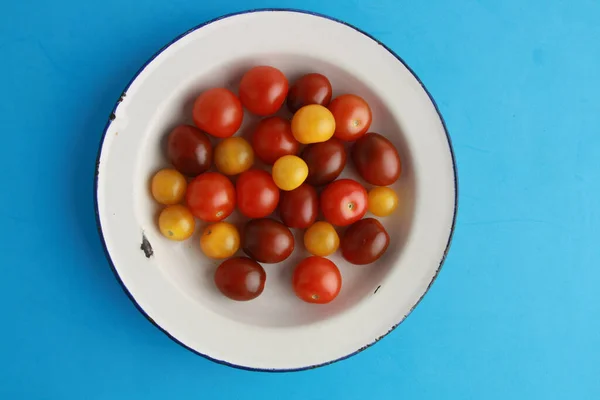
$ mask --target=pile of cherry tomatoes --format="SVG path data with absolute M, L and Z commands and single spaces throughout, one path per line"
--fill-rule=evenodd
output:
M 167 238 L 180 241 L 191 237 L 195 228 L 195 217 L 208 223 L 200 238 L 200 246 L 205 255 L 214 259 L 225 259 L 215 272 L 215 284 L 224 295 L 235 300 L 250 300 L 262 294 L 266 279 L 265 269 L 258 263 L 280 263 L 292 254 L 295 244 L 290 228 L 304 229 L 304 246 L 312 255 L 299 263 L 294 269 L 292 286 L 298 298 L 311 303 L 328 303 L 337 296 L 341 288 L 341 274 L 336 265 L 326 258 L 340 248 L 342 256 L 350 263 L 361 265 L 371 263 L 380 258 L 389 245 L 389 235 L 377 218 L 363 218 L 368 210 L 377 217 L 389 216 L 398 206 L 398 196 L 389 186 L 400 177 L 402 166 L 397 150 L 388 139 L 378 133 L 367 133 L 372 119 L 370 107 L 361 97 L 346 93 L 332 100 L 332 86 L 325 76 L 315 73 L 304 75 L 290 87 L 284 74 L 272 66 L 257 66 L 246 72 L 239 85 L 239 97 L 226 88 L 213 88 L 201 93 L 194 103 L 193 118 L 195 125 L 179 125 L 168 135 L 167 156 L 174 168 L 160 170 L 152 178 L 151 189 L 154 199 L 165 206 L 158 219 L 159 231 Z M 263 118 L 255 128 L 250 142 L 240 136 L 233 136 L 242 125 L 244 109 Z M 374 187 L 369 193 L 359 181 L 338 178 L 347 163 L 347 157 L 361 177 Z M 237 208 L 248 220 L 241 230 L 225 220 Z M 275 116 L 285 102 L 293 115 L 291 120 Z M 347 228 L 340 239 L 334 226 Z M 248 257 L 233 257 L 240 247 Z M 221 139 L 214 148 L 208 135 Z M 253 168 L 256 158 L 262 162 L 262 168 Z M 344 145 L 352 141 L 348 157 Z M 270 217 L 277 209 L 280 221 Z

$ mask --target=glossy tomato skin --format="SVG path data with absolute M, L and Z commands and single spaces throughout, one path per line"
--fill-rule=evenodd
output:
M 297 297 L 304 301 L 309 303 L 322 304 L 328 303 L 335 299 L 341 290 L 342 282 L 342 278 L 339 270 L 333 262 L 325 258 L 316 256 L 312 256 L 305 259 L 298 264 L 293 273 L 292 284 Z
M 294 250 L 295 245 L 293 236 L 290 230 L 283 224 L 273 219 L 266 218 L 250 220 L 244 227 L 242 235 L 242 241 L 243 251 L 250 257 L 258 262 L 267 263 L 278 263 L 288 258 Z
M 197 128 L 189 125 L 179 125 L 171 131 L 168 138 L 167 145 L 167 153 L 170 163 L 180 172 L 185 175 L 193 177 L 207 171 L 211 167 L 213 156 L 213 150 L 209 137 Z
M 354 143 L 351 152 L 351 156 L 354 164 L 361 177 L 371 184 L 379 186 L 387 186 L 392 184 L 400 177 L 402 169 L 401 160 L 397 150 L 391 142 L 383 136 L 377 133 L 368 133 Z
M 341 173 L 346 165 L 347 157 L 343 142 L 336 138 L 332 138 L 325 142 L 317 143 L 308 145 L 301 153 L 301 157 L 307 163 L 309 171 L 306 182 L 312 185 L 319 186 L 327 184 L 335 180 Z
M 336 127 L 334 136 L 345 141 L 353 141 L 358 139 L 364 135 L 368 130 L 371 124 L 372 116 L 370 108 L 365 100 L 358 96 L 350 94 L 345 94 L 336 98 L 329 104 L 329 109 L 335 117 Z
M 268 172 L 255 169 L 251 169 L 242 173 L 237 180 L 236 184 L 237 200 L 238 207 L 241 213 L 247 217 L 252 218 L 262 218 L 271 214 L 276 208 L 278 204 L 280 195 L 279 189 Z
M 368 205 L 367 198 L 367 190 L 359 183 L 350 179 L 342 179 L 330 183 L 322 192 L 320 201 L 321 209 L 326 220 L 334 225 L 341 226 L 347 226 L 361 219 L 366 214 Z
M 367 218 L 356 222 L 348 228 L 342 238 L 340 247 L 343 257 L 349 262 L 358 265 L 363 265 L 371 263 L 377 260 L 384 254 L 388 247 L 390 238 L 387 232 L 383 226 L 377 219 L 371 218 Z
M 284 74 L 276 68 L 269 66 L 258 66 L 252 68 L 244 74 L 240 83 L 239 90 L 240 99 L 243 105 L 252 113 L 261 116 L 267 116 L 276 113 L 281 107 L 288 93 L 288 81 Z
M 252 137 L 252 146 L 257 157 L 266 164 L 272 165 L 281 157 L 287 155 L 295 155 L 298 151 L 299 143 L 294 137 L 291 130 L 291 125 L 288 120 L 275 116 L 264 119 L 260 121 L 255 130 Z
M 305 183 L 294 190 L 282 192 L 279 207 L 279 213 L 282 221 L 287 227 L 294 228 L 305 229 L 312 225 L 315 221 L 318 215 L 319 208 L 318 199 L 318 195 L 314 187 Z
M 318 104 L 327 107 L 332 98 L 332 87 L 330 81 L 324 75 L 316 73 L 309 73 L 299 78 L 290 88 L 287 98 L 287 107 L 293 114 L 302 107 L 311 104 Z
M 227 260 L 220 264 L 215 272 L 214 279 L 215 284 L 222 294 L 233 300 L 240 301 L 246 301 L 251 300 L 259 296 L 263 291 L 266 279 L 266 274 L 263 267 L 255 261 L 245 257 L 235 257 Z
M 229 216 L 234 210 L 236 201 L 235 188 L 229 179 L 220 173 L 208 172 L 198 176 L 188 184 L 186 195 L 186 201 L 190 210 L 195 217 L 208 222 L 217 222 L 222 220 Z
M 224 138 L 232 136 L 241 126 L 243 118 L 243 109 L 240 101 L 234 93 L 227 89 L 223 88 L 212 88 L 200 94 L 194 103 L 193 112 L 193 120 L 197 127 L 211 135 L 220 138 Z

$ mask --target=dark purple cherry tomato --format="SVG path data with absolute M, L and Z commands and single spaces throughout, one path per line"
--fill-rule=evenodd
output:
M 346 164 L 347 155 L 343 143 L 338 139 L 332 138 L 325 142 L 310 144 L 302 152 L 301 157 L 307 164 L 309 171 L 308 176 L 306 180 L 309 184 L 317 186 L 328 184 L 334 180 L 340 175 Z
M 249 256 L 258 262 L 267 263 L 277 263 L 287 259 L 294 249 L 294 238 L 290 230 L 283 224 L 275 220 L 266 218 L 251 220 L 245 225 L 242 234 L 242 241 L 243 251 Z
M 211 165 L 213 156 L 213 150 L 208 136 L 197 128 L 189 125 L 179 125 L 171 131 L 168 138 L 167 149 L 168 158 L 171 163 L 177 170 L 183 174 L 191 177 L 199 175 L 209 169 Z
M 373 218 L 367 218 L 358 221 L 351 225 L 346 231 L 342 238 L 340 247 L 343 257 L 349 262 L 353 264 L 362 265 L 372 263 L 381 257 L 388 248 L 390 238 L 382 224 L 377 220 Z
M 216 286 L 223 294 L 231 299 L 239 301 L 246 301 L 251 300 L 259 296 L 263 291 L 266 279 L 266 274 L 262 266 L 255 261 L 245 257 L 235 257 L 227 260 L 220 264 L 215 272 L 214 279 Z
M 317 217 L 319 209 L 318 196 L 315 188 L 303 182 L 301 186 L 291 191 L 283 191 L 281 195 L 279 206 L 279 211 L 281 219 L 286 226 L 293 228 L 305 229 L 312 225 L 315 221 Z
M 289 110 L 294 113 L 303 106 L 313 104 L 318 104 L 327 107 L 332 97 L 332 87 L 330 82 L 324 75 L 316 73 L 309 73 L 298 79 L 290 88 L 287 98 L 287 105 Z
M 387 186 L 393 184 L 400 176 L 402 169 L 401 161 L 398 152 L 392 143 L 388 139 L 381 135 L 376 133 L 368 133 L 355 142 L 352 148 L 352 159 L 355 166 L 359 173 L 368 183 L 379 186 Z

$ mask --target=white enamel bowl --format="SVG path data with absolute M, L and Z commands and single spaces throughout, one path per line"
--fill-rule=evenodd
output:
M 456 186 L 454 161 L 446 130 L 434 103 L 418 79 L 399 58 L 383 45 L 355 28 L 323 16 L 294 11 L 264 10 L 233 15 L 210 22 L 188 32 L 157 53 L 137 74 L 117 104 L 105 131 L 99 154 L 96 188 L 98 222 L 107 255 L 118 279 L 141 312 L 173 339 L 193 351 L 217 361 L 243 368 L 266 370 L 297 370 L 322 365 L 347 357 L 371 345 L 398 325 L 411 311 L 429 288 L 443 262 L 452 233 L 456 209 Z M 178 243 L 163 238 L 157 230 L 156 216 L 159 209 L 149 194 L 149 179 L 155 171 L 168 165 L 164 150 L 164 140 L 169 131 L 178 123 L 191 123 L 191 104 L 201 91 L 210 87 L 226 86 L 236 91 L 241 75 L 251 66 L 264 64 L 279 67 L 291 82 L 305 72 L 321 72 L 331 80 L 335 95 L 348 92 L 358 94 L 367 100 L 373 111 L 372 130 L 389 138 L 399 150 L 404 166 L 401 178 L 394 186 L 401 199 L 400 211 L 382 220 L 391 237 L 390 247 L 384 256 L 371 266 L 353 266 L 337 255 L 330 257 L 342 271 L 343 287 L 338 299 L 327 305 L 309 305 L 296 298 L 290 285 L 293 266 L 307 254 L 302 247 L 301 232 L 296 232 L 296 251 L 282 264 L 264 265 L 268 278 L 263 294 L 251 302 L 234 302 L 221 295 L 213 284 L 213 274 L 218 262 L 205 258 L 199 249 L 198 234 L 186 242 Z M 256 123 L 256 118 L 246 113 L 240 134 L 246 135 Z M 360 179 L 347 167 L 344 175 Z

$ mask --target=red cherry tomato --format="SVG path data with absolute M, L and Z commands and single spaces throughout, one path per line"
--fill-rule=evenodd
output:
M 167 153 L 169 160 L 178 171 L 187 176 L 196 176 L 206 171 L 210 168 L 212 162 L 213 150 L 208 136 L 197 128 L 189 125 L 179 125 L 169 134 L 167 146 Z
M 276 68 L 268 66 L 258 66 L 251 69 L 244 74 L 240 83 L 239 90 L 240 99 L 243 105 L 252 113 L 261 116 L 267 116 L 276 113 L 281 107 L 286 97 L 288 90 L 288 81 L 284 74 Z
M 379 186 L 387 186 L 392 184 L 400 177 L 402 170 L 401 160 L 397 150 L 394 146 L 388 139 L 381 135 L 376 133 L 368 133 L 354 143 L 351 151 L 351 155 L 353 162 L 361 177 L 369 183 Z
M 311 104 L 318 104 L 327 107 L 332 98 L 332 87 L 330 82 L 324 75 L 316 73 L 309 73 L 298 79 L 290 88 L 287 99 L 287 105 L 289 110 L 294 113 L 302 107 Z
M 189 208 L 193 215 L 198 218 L 208 222 L 217 222 L 222 220 L 229 216 L 234 210 L 236 198 L 234 186 L 228 178 L 220 173 L 207 172 L 198 176 L 188 184 L 186 195 L 186 201 Z
M 276 209 L 280 195 L 279 190 L 269 173 L 261 170 L 252 169 L 242 173 L 236 182 L 237 200 L 238 207 L 242 214 L 250 218 L 262 218 L 268 216 Z
M 323 304 L 331 302 L 340 293 L 342 282 L 342 278 L 339 270 L 333 262 L 323 257 L 312 256 L 305 259 L 297 265 L 293 273 L 292 285 L 297 297 L 306 302 L 312 303 Z
M 245 257 L 236 257 L 227 260 L 220 264 L 215 272 L 214 279 L 216 286 L 223 294 L 231 299 L 239 301 L 246 301 L 251 300 L 257 297 L 262 293 L 266 279 L 266 274 L 262 266 L 255 261 Z
M 273 116 L 260 121 L 254 132 L 252 139 L 252 146 L 257 157 L 265 163 L 271 165 L 281 157 L 287 155 L 295 155 L 299 147 L 299 143 L 294 137 L 291 130 L 291 125 L 289 121 L 279 117 Z
M 342 140 L 348 141 L 352 141 L 356 140 L 365 134 L 369 128 L 372 120 L 372 116 L 370 108 L 365 100 L 358 96 L 350 94 L 345 94 L 336 98 L 329 104 L 329 109 L 335 117 L 336 127 L 334 136 Z
M 279 207 L 279 211 L 282 222 L 288 227 L 293 228 L 305 229 L 312 225 L 315 221 L 317 217 L 319 209 L 317 192 L 313 187 L 305 183 L 299 187 L 291 191 L 284 191 L 281 195 Z
M 321 194 L 321 206 L 325 219 L 333 225 L 342 226 L 347 226 L 359 220 L 366 214 L 368 205 L 367 198 L 367 190 L 359 183 L 350 179 L 341 179 L 331 183 L 325 188 Z
M 241 103 L 234 93 L 227 89 L 223 88 L 215 88 L 204 91 L 195 101 L 193 111 L 193 119 L 196 126 L 211 135 L 216 137 L 223 138 L 230 137 L 240 128 L 243 117 L 243 111 Z
M 390 238 L 387 232 L 381 223 L 377 220 L 373 218 L 367 218 L 356 222 L 349 227 L 342 238 L 340 246 L 343 257 L 352 264 L 362 265 L 372 263 L 381 257 L 387 249 L 389 244 Z
M 336 138 L 332 138 L 327 141 L 308 145 L 302 152 L 301 157 L 307 164 L 309 171 L 306 181 L 311 184 L 317 186 L 328 184 L 334 180 L 340 175 L 346 164 L 347 157 L 343 142 Z

